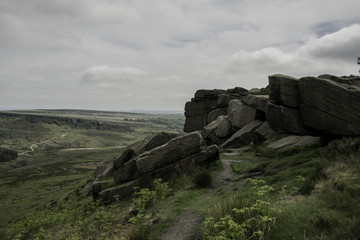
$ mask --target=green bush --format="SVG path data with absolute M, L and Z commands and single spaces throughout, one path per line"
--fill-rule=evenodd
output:
M 323 158 L 329 161 L 346 160 L 354 158 L 355 155 L 358 160 L 358 156 L 360 156 L 360 138 L 358 138 L 344 137 L 344 138 L 336 140 L 333 141 L 329 143 L 329 145 L 321 150 L 320 153 Z
M 203 188 L 210 187 L 212 183 L 212 177 L 210 172 L 211 171 L 204 167 L 202 168 L 197 168 L 194 173 L 193 177 L 193 181 L 196 187 Z
M 162 179 L 154 179 L 154 191 L 147 188 L 143 188 L 135 187 L 135 191 L 133 195 L 132 201 L 134 205 L 136 212 L 137 212 L 135 216 L 130 218 L 129 222 L 132 224 L 132 227 L 129 234 L 129 240 L 145 240 L 150 239 L 149 235 L 150 231 L 149 226 L 145 222 L 145 210 L 156 202 L 164 199 L 172 193 L 172 189 L 168 185 L 168 183 L 162 181 Z
M 205 240 L 237 240 L 260 239 L 264 239 L 266 233 L 270 231 L 271 225 L 275 223 L 275 218 L 271 215 L 274 209 L 270 207 L 269 196 L 270 192 L 274 191 L 273 188 L 265 184 L 264 180 L 248 179 L 253 186 L 252 189 L 252 197 L 255 201 L 248 207 L 236 208 L 232 209 L 232 214 L 228 214 L 216 221 L 213 217 L 206 218 L 203 224 L 204 228 L 203 236 Z

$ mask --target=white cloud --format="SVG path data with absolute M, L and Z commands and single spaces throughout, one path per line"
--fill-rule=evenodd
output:
M 282 73 L 296 76 L 313 75 L 327 72 L 339 75 L 357 73 L 357 66 L 353 58 L 359 56 L 359 25 L 349 25 L 360 22 L 358 11 L 360 5 L 358 0 L 346 0 L 339 4 L 338 0 L 307 0 L 299 1 L 277 0 L 271 1 L 235 0 L 176 0 L 172 1 L 164 0 L 151 1 L 143 0 L 77 0 L 33 0 L 29 1 L 11 0 L 1 0 L 0 5 L 0 91 L 14 94 L 0 94 L 0 108 L 18 105 L 40 108 L 53 104 L 53 108 L 99 108 L 116 110 L 141 108 L 162 109 L 181 108 L 198 88 L 264 87 L 267 83 L 267 74 Z M 48 96 L 48 101 L 36 101 L 31 96 Z
M 122 82 L 127 81 L 135 81 L 137 76 L 146 74 L 146 72 L 136 68 L 128 67 L 110 67 L 106 65 L 101 65 L 97 66 L 93 66 L 88 68 L 82 76 L 82 81 L 85 82 L 102 82 L 102 83 L 111 81 L 118 81 Z
M 224 69 L 225 72 L 230 75 L 230 79 L 237 75 L 240 78 L 248 78 L 249 80 L 245 81 L 245 85 L 249 85 L 248 87 L 255 82 L 258 84 L 266 84 L 266 76 L 275 73 L 281 73 L 299 77 L 303 76 L 312 75 L 316 76 L 324 73 L 328 73 L 338 75 L 344 75 L 357 74 L 356 60 L 359 53 L 360 45 L 360 24 L 355 24 L 333 33 L 325 35 L 319 38 L 312 36 L 308 38 L 304 44 L 293 51 L 285 51 L 277 47 L 264 48 L 253 51 L 240 51 L 230 56 L 229 60 Z

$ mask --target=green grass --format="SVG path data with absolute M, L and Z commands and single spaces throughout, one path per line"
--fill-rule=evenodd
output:
M 39 146 L 35 151 L 20 156 L 17 160 L 0 165 L 0 203 L 1 222 L 0 239 L 14 239 L 19 232 L 28 239 L 118 239 L 129 236 L 131 225 L 128 221 L 131 216 L 129 212 L 130 200 L 119 201 L 109 205 L 103 205 L 73 196 L 51 208 L 49 203 L 68 191 L 78 189 L 91 177 L 94 171 L 90 169 L 110 155 L 122 151 L 121 145 L 142 137 L 147 132 L 156 131 L 147 127 L 149 122 L 128 121 L 134 127 L 132 132 L 117 133 L 112 131 L 93 129 L 72 128 L 62 124 L 37 122 L 32 125 L 22 125 L 22 120 L 17 119 L 19 125 L 25 134 L 19 142 L 18 150 L 26 151 L 32 141 L 44 141 L 49 138 L 53 139 Z M 222 154 L 221 158 L 233 159 L 243 161 L 232 165 L 233 170 L 238 173 L 240 178 L 252 177 L 255 173 L 275 190 L 269 194 L 269 202 L 274 209 L 275 223 L 265 235 L 265 239 L 357 239 L 360 234 L 360 165 L 359 138 L 347 138 L 333 141 L 326 148 L 312 147 L 300 147 L 277 152 L 261 146 L 255 146 L 236 156 L 227 156 Z M 177 220 L 180 215 L 186 211 L 194 212 L 205 218 L 211 216 L 218 219 L 230 214 L 234 208 L 240 209 L 253 203 L 252 186 L 246 182 L 237 189 L 226 187 L 215 190 L 195 187 L 192 176 L 183 175 L 174 180 L 169 184 L 175 191 L 171 196 L 156 203 L 145 211 L 145 220 L 161 217 L 159 222 L 151 227 L 150 238 L 156 238 Z M 13 146 L 21 131 L 8 131 L 9 123 L 5 128 L 0 128 L 0 135 L 12 134 L 13 138 L 7 138 L 3 146 Z M 221 168 L 218 163 L 211 168 L 210 176 L 214 176 Z M 37 130 L 39 134 L 26 138 L 30 126 Z M 24 167 L 14 168 L 13 165 L 25 163 Z M 68 134 L 61 138 L 64 131 Z
M 130 122 L 124 121 L 124 117 L 133 118 L 140 118 L 148 120 L 155 119 L 168 119 L 169 123 L 183 117 L 178 115 L 152 115 L 106 112 L 82 111 L 72 111 L 66 110 L 56 111 L 36 110 L 24 112 L 22 111 L 11 114 L 0 113 L 0 147 L 16 150 L 20 156 L 15 160 L 0 164 L 0 226 L 4 226 L 10 221 L 14 221 L 29 213 L 35 212 L 59 198 L 68 191 L 78 189 L 93 177 L 95 167 L 112 154 L 120 154 L 126 146 L 145 137 L 150 134 L 162 131 L 171 132 L 177 132 L 167 124 L 157 124 L 149 121 L 141 122 Z M 35 151 L 30 150 L 31 145 Z

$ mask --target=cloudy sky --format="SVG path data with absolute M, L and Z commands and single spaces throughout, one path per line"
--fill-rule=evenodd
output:
M 360 54 L 360 0 L 175 0 L 0 0 L 0 108 L 63 108 L 113 110 L 182 110 L 186 101 L 190 100 L 197 89 L 230 88 L 238 86 L 248 88 L 265 87 L 268 81 L 267 76 L 276 72 L 297 77 L 327 73 L 338 75 L 358 74 L 357 58 Z

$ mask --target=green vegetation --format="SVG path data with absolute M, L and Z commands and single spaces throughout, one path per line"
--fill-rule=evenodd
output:
M 227 214 L 216 221 L 213 217 L 206 218 L 204 222 L 204 230 L 203 235 L 205 240 L 212 240 L 235 239 L 239 240 L 254 239 L 264 239 L 266 233 L 270 231 L 271 225 L 275 224 L 275 218 L 271 215 L 274 209 L 270 207 L 269 196 L 270 192 L 274 191 L 274 189 L 268 185 L 264 185 L 265 181 L 253 179 L 248 179 L 252 185 L 252 194 L 249 198 L 250 205 L 239 208 L 233 208 L 231 214 Z
M 194 171 L 193 176 L 193 181 L 196 187 L 203 188 L 210 187 L 212 183 L 212 177 L 210 172 L 208 168 L 203 167 L 201 168 L 199 167 Z
M 154 189 L 137 189 L 132 199 L 117 201 L 108 205 L 98 202 L 93 202 L 90 197 L 78 197 L 78 190 L 92 176 L 95 166 L 111 154 L 119 153 L 123 150 L 122 146 L 136 140 L 149 132 L 162 129 L 166 125 L 155 125 L 150 122 L 125 121 L 133 131 L 127 132 L 92 128 L 72 127 L 63 122 L 55 123 L 36 122 L 31 123 L 17 116 L 7 117 L 0 126 L 1 147 L 12 148 L 20 153 L 18 159 L 0 164 L 0 206 L 1 220 L 0 239 L 156 239 L 184 213 L 191 212 L 200 217 L 199 230 L 206 239 L 357 239 L 360 234 L 360 149 L 360 138 L 345 138 L 333 141 L 326 147 L 298 147 L 275 152 L 263 146 L 254 146 L 236 156 L 228 156 L 222 153 L 221 158 L 242 161 L 232 163 L 232 168 L 238 175 L 238 180 L 220 188 L 208 188 L 217 172 L 222 170 L 219 161 L 206 169 L 199 169 L 192 174 L 179 176 L 168 183 L 157 180 Z M 59 200 L 63 194 L 75 189 L 69 196 Z M 37 142 L 33 152 L 28 148 Z M 11 124 L 18 124 L 10 132 Z M 35 129 L 38 134 L 31 133 Z
M 48 206 L 69 191 L 78 189 L 86 184 L 93 176 L 96 166 L 113 154 L 121 154 L 124 147 L 144 138 L 150 134 L 163 131 L 168 132 L 177 132 L 166 125 L 155 124 L 150 122 L 140 123 L 123 121 L 124 117 L 132 118 L 136 116 L 148 119 L 166 118 L 168 115 L 153 115 L 72 110 L 47 111 L 41 110 L 34 111 L 5 113 L 0 111 L 0 148 L 15 150 L 18 154 L 17 159 L 0 163 L 0 226 L 4 226 L 8 223 L 23 217 L 28 214 Z M 169 115 L 169 121 L 183 117 L 179 115 Z
M 132 224 L 128 238 L 131 240 L 145 240 L 150 239 L 150 228 L 146 223 L 146 219 L 145 210 L 159 201 L 163 200 L 172 193 L 172 189 L 168 185 L 168 183 L 163 183 L 161 179 L 155 179 L 154 182 L 155 187 L 153 191 L 147 188 L 137 189 L 133 195 L 133 200 L 134 208 L 136 215 L 130 218 L 129 222 Z

